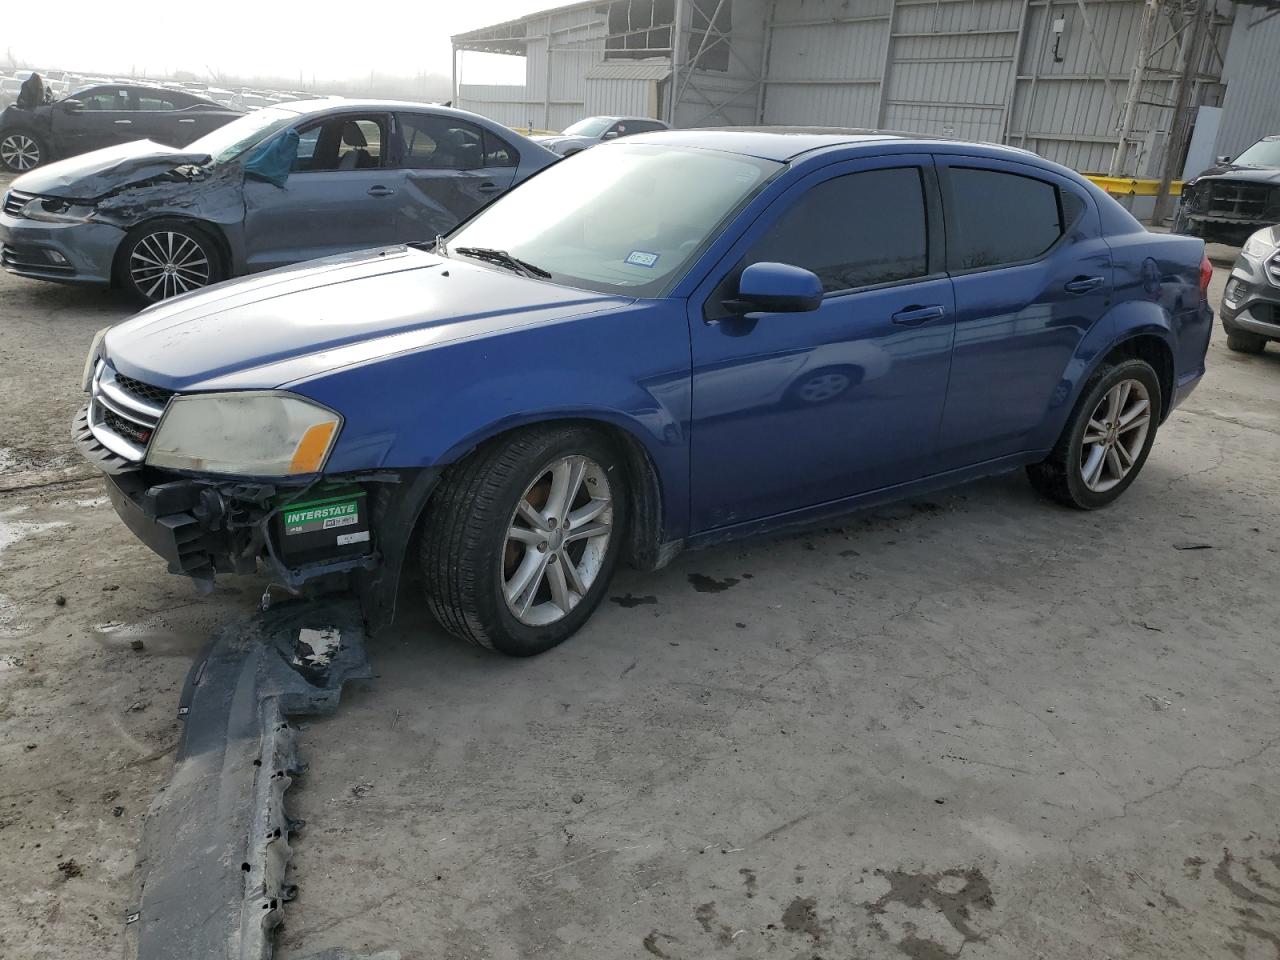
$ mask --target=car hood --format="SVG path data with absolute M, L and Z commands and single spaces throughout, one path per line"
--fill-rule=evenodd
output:
M 223 284 L 157 304 L 108 331 L 102 353 L 121 374 L 170 390 L 272 389 L 330 373 L 336 369 L 453 341 L 621 306 L 634 301 L 534 280 L 459 258 L 445 258 L 400 246 L 332 257 Z
M 193 153 L 162 145 L 149 140 L 138 140 L 130 143 L 109 147 L 72 157 L 40 167 L 17 178 L 11 185 L 12 189 L 38 195 L 56 197 L 69 200 L 94 200 L 120 188 L 187 164 L 203 164 L 210 160 L 208 153 Z
M 1269 184 L 1280 185 L 1280 169 L 1239 166 L 1231 164 L 1213 166 L 1194 178 L 1193 183 L 1199 182 L 1206 179 L 1222 179 Z

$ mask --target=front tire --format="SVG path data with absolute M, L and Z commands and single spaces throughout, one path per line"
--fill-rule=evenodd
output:
M 1087 385 L 1054 450 L 1045 461 L 1027 467 L 1029 479 L 1038 491 L 1057 502 L 1078 509 L 1094 509 L 1105 506 L 1119 497 L 1136 478 L 1145 463 L 1153 443 L 1164 403 L 1159 380 L 1153 368 L 1143 360 L 1132 359 L 1100 369 Z
M 618 452 L 604 436 L 587 428 L 564 426 L 532 429 L 492 442 L 449 470 L 429 506 L 422 537 L 420 559 L 426 582 L 428 606 L 440 625 L 455 635 L 509 656 L 531 656 L 553 648 L 579 629 L 601 601 L 621 550 L 628 519 L 627 473 Z
M 205 230 L 189 222 L 178 220 L 157 220 L 134 229 L 126 237 L 120 248 L 117 263 L 117 272 L 121 286 L 142 303 L 154 303 L 181 294 L 194 291 L 224 279 L 226 271 L 217 245 Z
M 26 130 L 12 130 L 0 135 L 0 166 L 13 173 L 25 173 L 50 159 L 48 149 L 43 139 L 33 132 Z
M 1249 354 L 1258 354 L 1264 352 L 1267 341 L 1266 337 L 1242 331 L 1227 330 L 1227 348 L 1234 352 Z

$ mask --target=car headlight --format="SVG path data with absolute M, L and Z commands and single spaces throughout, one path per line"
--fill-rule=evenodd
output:
M 36 197 L 24 205 L 19 215 L 24 218 L 43 222 L 62 223 L 70 223 L 87 222 L 94 210 L 93 204 L 78 204 L 55 198 Z
M 1242 247 L 1241 251 L 1244 256 L 1254 260 L 1262 260 L 1269 256 L 1275 248 L 1274 244 L 1264 238 L 1264 234 L 1269 232 L 1269 229 L 1254 233 Z
M 84 366 L 82 374 L 82 389 L 86 392 L 90 391 L 98 360 L 100 359 L 103 341 L 110 327 L 101 328 L 94 336 Z
M 170 401 L 147 451 L 146 462 L 152 466 L 204 472 L 268 477 L 310 474 L 321 471 L 342 425 L 342 417 L 327 408 L 295 395 L 281 392 L 239 392 L 235 393 L 178 395 Z

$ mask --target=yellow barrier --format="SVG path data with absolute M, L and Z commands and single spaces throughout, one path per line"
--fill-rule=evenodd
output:
M 1122 177 L 1114 177 L 1103 175 L 1085 173 L 1084 176 L 1109 194 L 1124 196 L 1155 196 L 1158 192 L 1159 180 Z M 1183 186 L 1182 181 L 1171 181 L 1170 192 L 1172 196 L 1180 196 Z

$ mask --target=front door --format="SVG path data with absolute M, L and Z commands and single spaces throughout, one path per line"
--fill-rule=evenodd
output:
M 511 146 L 487 130 L 460 118 L 439 114 L 404 112 L 396 116 L 399 139 L 399 164 L 405 171 L 406 195 L 398 240 L 406 241 L 427 241 L 444 234 L 512 186 L 519 158 Z
M 74 108 L 61 104 L 55 107 L 52 121 L 55 138 L 59 145 L 59 154 L 70 156 L 112 145 L 147 138 L 147 133 L 139 130 L 136 124 L 137 116 L 132 107 L 129 88 L 122 86 L 101 86 L 82 92 L 75 98 L 80 105 Z
M 938 155 L 937 162 L 943 194 L 950 266 L 956 297 L 956 333 L 949 392 L 942 426 L 939 459 L 941 468 L 964 467 L 1052 445 L 1056 438 L 1042 436 L 1052 407 L 1065 402 L 1064 376 L 1086 332 L 1105 313 L 1112 294 L 1111 254 L 1090 195 L 1070 179 L 1008 161 Z
M 384 157 L 390 121 L 384 113 L 333 116 L 299 130 L 299 142 L 293 168 L 283 187 L 249 177 L 244 181 L 246 268 L 254 272 L 309 259 L 397 242 L 399 231 L 399 208 L 405 201 L 403 172 L 387 168 Z
M 951 282 L 945 273 L 936 178 L 930 157 L 906 155 L 837 164 L 808 178 L 779 198 L 722 262 L 721 278 L 711 277 L 690 307 L 693 362 L 691 454 L 692 532 L 697 533 L 798 510 L 919 478 L 930 471 L 947 384 L 954 316 Z M 826 297 L 816 312 L 735 317 L 719 306 L 734 295 L 740 270 L 752 262 L 782 262 L 813 270 L 823 282 Z

